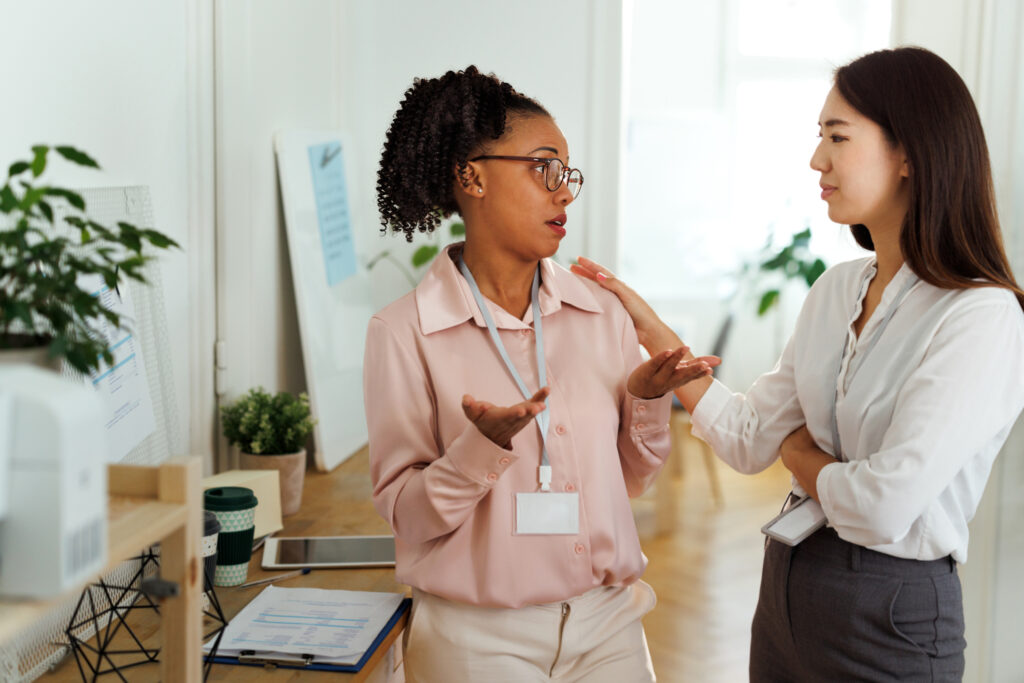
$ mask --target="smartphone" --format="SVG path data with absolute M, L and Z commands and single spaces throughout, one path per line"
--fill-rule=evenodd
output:
M 263 569 L 307 568 L 382 567 L 395 566 L 395 545 L 393 535 L 380 536 L 291 537 L 271 537 L 266 540 L 262 563 Z

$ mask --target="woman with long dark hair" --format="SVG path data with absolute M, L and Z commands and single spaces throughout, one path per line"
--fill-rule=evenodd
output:
M 995 458 L 1024 404 L 1024 293 L 1014 279 L 1002 246 L 987 149 L 979 117 L 964 82 L 945 61 L 923 48 L 901 48 L 870 53 L 838 69 L 818 121 L 821 141 L 811 159 L 832 221 L 850 225 L 857 242 L 875 254 L 830 268 L 813 286 L 776 368 L 758 379 L 746 394 L 734 393 L 710 378 L 688 384 L 675 392 L 692 415 L 695 430 L 729 465 L 746 474 L 761 471 L 780 457 L 797 483 L 785 506 L 789 541 L 767 540 L 759 600 L 752 626 L 750 673 L 752 681 L 961 680 L 964 670 L 963 605 L 956 565 L 967 560 L 968 530 Z M 634 292 L 596 263 L 583 259 L 573 270 L 617 293 L 633 317 L 640 339 L 652 353 L 681 345 L 677 337 Z
M 639 579 L 646 566 L 628 500 L 649 486 L 668 454 L 671 387 L 708 374 L 716 358 L 681 361 L 685 348 L 657 354 L 643 364 L 633 323 L 617 299 L 594 284 L 577 279 L 550 259 L 569 227 L 567 209 L 583 186 L 582 172 L 569 166 L 568 142 L 544 107 L 494 77 L 471 68 L 417 81 L 407 91 L 388 131 L 378 177 L 378 199 L 383 225 L 408 237 L 436 228 L 441 217 L 458 212 L 466 224 L 466 240 L 442 250 L 417 288 L 375 315 L 368 328 L 365 362 L 365 397 L 374 503 L 396 534 L 397 578 L 413 587 L 414 602 L 404 641 L 406 680 L 442 683 L 557 680 L 620 683 L 655 679 L 640 618 L 654 606 L 653 590 Z

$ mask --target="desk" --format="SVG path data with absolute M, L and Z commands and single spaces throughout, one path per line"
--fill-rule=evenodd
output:
M 299 512 L 284 519 L 284 527 L 279 536 L 315 536 L 391 534 L 389 526 L 376 512 L 371 501 L 372 488 L 368 470 L 368 451 L 364 448 L 330 473 L 306 472 L 302 506 Z M 274 682 L 297 681 L 344 683 L 363 681 L 387 681 L 394 665 L 392 657 L 400 653 L 399 637 L 407 619 L 408 612 L 390 633 L 363 670 L 354 674 L 214 664 L 208 681 L 265 681 Z M 275 584 L 284 587 L 307 587 L 409 593 L 409 588 L 396 582 L 393 568 L 379 569 L 333 569 L 319 570 Z M 216 587 L 216 593 L 226 617 L 230 619 L 266 586 L 255 586 L 250 588 Z M 130 623 L 147 646 L 157 645 L 158 619 L 147 613 L 131 614 Z M 73 658 L 69 658 L 55 671 L 38 680 L 48 682 L 80 680 Z M 126 671 L 128 681 L 159 681 L 157 665 L 146 664 Z M 253 554 L 249 567 L 248 582 L 283 572 L 262 570 L 262 549 Z M 389 650 L 394 645 L 397 652 Z

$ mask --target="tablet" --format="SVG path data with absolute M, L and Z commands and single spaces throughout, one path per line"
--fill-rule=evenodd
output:
M 395 566 L 395 545 L 393 535 L 381 536 L 292 537 L 271 537 L 266 540 L 262 564 L 263 569 L 279 569 L 312 567 L 320 568 L 369 567 Z

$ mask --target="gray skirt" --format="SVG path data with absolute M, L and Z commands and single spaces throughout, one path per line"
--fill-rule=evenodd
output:
M 843 541 L 831 528 L 823 528 L 794 548 L 770 539 L 766 546 L 759 599 L 753 622 L 750 658 L 750 680 L 754 682 L 891 681 L 961 681 L 964 673 L 964 626 L 961 588 L 954 561 L 949 557 L 932 561 L 917 561 L 893 557 Z

